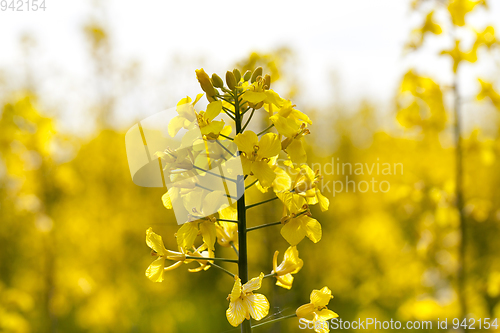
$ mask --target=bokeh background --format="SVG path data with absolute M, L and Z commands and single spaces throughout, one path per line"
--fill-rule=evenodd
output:
M 154 284 L 143 275 L 152 259 L 145 243 L 145 230 L 150 226 L 162 236 L 168 248 L 176 248 L 174 234 L 178 228 L 172 211 L 167 211 L 160 200 L 164 190 L 134 186 L 127 165 L 124 134 L 137 121 L 174 105 L 182 98 L 199 92 L 194 70 L 203 67 L 210 74 L 238 68 L 243 72 L 261 65 L 273 77 L 273 88 L 314 120 L 308 138 L 308 163 L 403 163 L 403 174 L 350 176 L 350 180 L 386 180 L 391 184 L 388 193 L 331 192 L 331 180 L 345 181 L 345 175 L 323 175 L 331 208 L 328 212 L 313 211 L 323 228 L 323 239 L 315 245 L 305 239 L 298 247 L 305 264 L 290 292 L 265 281 L 262 291 L 272 304 L 269 319 L 293 313 L 299 305 L 309 302 L 310 290 L 330 286 L 335 297 L 328 306 L 346 320 L 371 317 L 381 320 L 431 320 L 469 316 L 475 318 L 500 318 L 500 116 L 500 97 L 494 89 L 500 89 L 500 47 L 491 29 L 500 27 L 500 3 L 496 1 L 453 1 L 471 12 L 447 10 L 448 1 L 414 1 L 392 0 L 238 2 L 80 1 L 46 0 L 46 12 L 0 12 L 0 332 L 236 332 L 224 318 L 232 280 L 215 268 L 198 274 L 188 273 L 185 266 L 166 274 L 166 282 Z M 283 254 L 287 246 L 277 229 L 267 228 L 249 233 L 250 276 L 271 272 L 271 257 L 277 248 Z M 282 210 L 279 204 L 274 202 L 249 212 L 249 225 L 278 221 Z M 257 332 L 300 332 L 296 318 L 259 328 Z M 461 40 L 461 53 L 452 54 L 461 64 L 456 74 L 453 70 L 453 58 L 439 53 L 454 48 L 456 39 Z M 457 192 L 457 152 L 463 156 L 463 190 Z M 460 150 L 455 139 L 457 110 L 462 120 Z M 256 202 L 262 195 L 252 188 L 247 201 Z M 457 193 L 463 195 L 462 215 L 457 208 Z M 233 254 L 220 248 L 220 256 Z

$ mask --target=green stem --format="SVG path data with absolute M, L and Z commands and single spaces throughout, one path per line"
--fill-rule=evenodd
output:
M 230 137 L 229 137 L 219 133 L 219 135 L 223 137 L 232 141 L 235 139 Z
M 266 275 L 263 277 L 263 279 L 276 276 L 278 274 L 275 273 L 271 273 Z
M 193 168 L 211 175 L 216 176 L 225 180 L 227 180 L 232 182 L 236 182 L 238 181 L 230 178 L 223 177 L 222 175 L 210 172 L 211 171 L 193 165 Z
M 281 221 L 277 221 L 279 222 L 267 223 L 269 224 L 263 224 L 258 226 L 247 228 L 247 232 L 263 228 L 272 226 L 281 224 Z
M 217 219 L 218 221 L 227 222 L 238 223 L 238 222 L 237 220 L 223 219 Z
M 239 257 L 239 252 L 234 243 L 235 242 L 230 242 L 230 244 L 238 257 Z
M 252 108 L 252 111 L 250 115 L 245 124 L 241 130 L 242 133 L 246 128 L 250 122 L 254 114 L 255 110 L 255 108 Z
M 235 276 L 236 275 L 232 273 L 226 269 L 216 264 L 212 263 L 210 265 L 223 271 L 234 278 Z
M 257 182 L 258 182 L 258 179 L 256 180 L 247 186 L 246 185 L 245 190 L 249 189 L 251 187 Z
M 269 199 L 258 203 L 247 206 L 246 205 L 246 209 L 249 209 L 271 201 L 278 199 L 278 197 L 274 197 L 274 198 Z
M 239 259 L 238 264 L 238 274 L 242 284 L 248 283 L 248 272 L 247 249 L 246 222 L 246 208 L 244 190 L 245 192 L 244 176 L 240 174 L 237 178 L 237 187 L 238 197 L 240 197 L 237 202 L 238 228 Z M 234 94 L 235 104 L 235 116 L 236 134 L 242 133 L 242 121 L 240 113 L 240 108 L 237 89 Z M 244 320 L 241 325 L 241 333 L 252 333 L 251 320 Z
M 259 136 L 263 134 L 269 130 L 273 127 L 274 127 L 274 124 L 271 124 L 271 125 L 262 131 L 257 134 L 257 136 Z
M 220 258 L 203 257 L 189 256 L 185 256 L 186 259 L 191 259 L 209 261 L 222 261 L 227 262 L 236 263 L 240 262 L 236 259 Z
M 292 315 L 285 316 L 271 320 L 255 325 L 252 326 L 252 328 L 258 327 L 261 326 L 268 324 L 274 323 L 282 320 L 292 318 L 298 316 L 295 314 L 290 314 Z

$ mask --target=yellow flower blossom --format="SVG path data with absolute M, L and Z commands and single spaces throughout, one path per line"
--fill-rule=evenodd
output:
M 326 286 L 319 290 L 313 290 L 310 296 L 310 303 L 302 305 L 296 310 L 296 314 L 298 318 L 304 318 L 308 323 L 313 323 L 315 328 L 315 332 L 320 333 L 325 333 L 329 332 L 328 325 L 321 325 L 326 321 L 338 317 L 338 314 L 328 309 L 327 306 L 331 298 L 334 298 L 331 294 L 331 290 Z
M 266 297 L 261 294 L 254 294 L 253 291 L 258 290 L 261 286 L 264 275 L 262 272 L 259 277 L 253 278 L 242 286 L 240 278 L 235 275 L 235 282 L 231 294 L 227 297 L 230 302 L 229 307 L 226 312 L 226 316 L 230 324 L 235 327 L 242 323 L 245 319 L 250 320 L 251 317 L 256 320 L 260 320 L 268 314 L 269 310 L 269 303 Z
M 296 246 L 290 246 L 285 252 L 283 260 L 279 266 L 277 264 L 277 260 L 279 252 L 280 251 L 276 251 L 273 257 L 273 271 L 270 273 L 274 273 L 277 279 L 276 285 L 280 286 L 287 289 L 291 289 L 292 285 L 294 279 L 292 275 L 298 273 L 301 269 L 303 265 L 303 260 L 299 258 L 299 254 Z
M 448 10 L 451 16 L 453 24 L 460 26 L 465 26 L 465 18 L 466 14 L 472 11 L 476 5 L 486 5 L 484 0 L 475 1 L 471 0 L 452 0 L 448 6 Z
M 301 165 L 300 168 L 293 168 L 293 164 L 285 162 L 290 167 L 288 169 L 292 179 L 292 183 L 290 191 L 302 196 L 306 199 L 308 205 L 314 205 L 319 203 L 322 212 L 328 210 L 329 204 L 329 199 L 322 195 L 317 185 L 321 178 L 319 171 L 315 172 L 307 165 Z
M 479 80 L 479 81 L 481 85 L 481 90 L 479 94 L 477 96 L 477 100 L 482 100 L 486 98 L 489 98 L 497 110 L 500 110 L 500 94 L 497 92 L 495 90 L 492 83 L 484 81 L 480 79 Z
M 284 204 L 284 213 L 280 223 L 284 224 L 281 230 L 281 234 L 290 245 L 293 246 L 297 245 L 306 236 L 315 243 L 319 242 L 321 240 L 322 234 L 321 224 L 317 220 L 310 217 L 310 213 L 307 210 L 307 206 L 305 198 L 299 195 L 288 192 L 281 192 L 276 194 Z
M 476 50 L 474 47 L 470 52 L 462 52 L 459 47 L 460 43 L 461 42 L 457 40 L 455 43 L 455 47 L 454 48 L 450 50 L 446 50 L 441 52 L 441 55 L 448 55 L 452 58 L 453 62 L 453 71 L 456 73 L 461 62 L 465 60 L 466 61 L 473 63 L 477 61 L 477 57 Z
M 224 247 L 231 247 L 231 244 L 237 245 L 238 239 L 238 224 L 233 222 L 219 221 L 216 224 L 217 240 L 220 245 Z M 233 220 L 237 220 L 237 211 L 235 207 L 229 206 L 219 211 L 219 218 L 222 219 Z
M 205 244 L 196 249 L 192 252 L 181 250 L 182 252 L 171 251 L 166 249 L 161 236 L 153 232 L 151 227 L 146 232 L 146 244 L 153 250 L 151 255 L 159 257 L 147 268 L 145 275 L 153 282 L 161 282 L 164 280 L 163 275 L 165 271 L 169 271 L 179 267 L 184 263 L 188 264 L 196 260 L 200 264 L 200 268 L 189 269 L 190 272 L 197 272 L 201 270 L 205 270 L 210 267 L 207 260 L 186 259 L 186 256 L 193 256 L 203 258 L 213 257 L 213 253 L 209 251 L 203 251 L 207 248 Z M 176 261 L 177 262 L 165 268 L 165 259 Z
M 263 187 L 267 187 L 271 186 L 276 176 L 273 170 L 269 165 L 270 159 L 278 155 L 281 149 L 281 145 L 277 134 L 270 133 L 263 135 L 260 141 L 255 133 L 251 131 L 246 131 L 237 135 L 234 140 L 241 152 L 241 161 L 244 175 L 254 175 Z
M 279 107 L 284 103 L 281 97 L 267 86 L 266 85 L 266 81 L 260 75 L 255 82 L 251 84 L 244 82 L 241 88 L 246 89 L 241 98 L 243 101 L 247 101 L 250 107 L 258 109 L 265 105 L 272 110 L 274 106 Z
M 226 136 L 230 134 L 232 130 L 231 126 L 225 126 L 225 122 L 223 120 L 217 121 L 213 120 L 222 112 L 222 101 L 213 101 L 208 104 L 206 111 L 196 111 L 194 106 L 204 94 L 198 94 L 195 101 L 192 104 L 189 96 L 180 100 L 177 105 L 176 110 L 179 115 L 173 118 L 168 125 L 168 131 L 170 136 L 174 137 L 178 132 L 182 128 L 189 130 L 194 128 L 194 125 L 197 124 L 203 136 L 209 139 L 217 139 L 221 133 Z

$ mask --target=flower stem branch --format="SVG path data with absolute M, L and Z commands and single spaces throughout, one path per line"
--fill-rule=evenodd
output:
M 272 226 L 281 224 L 281 221 L 277 221 L 279 222 L 267 223 L 269 224 L 263 224 L 258 226 L 247 228 L 247 232 L 263 228 Z
M 235 276 L 236 275 L 232 273 L 228 270 L 216 264 L 212 263 L 210 265 L 221 270 L 227 274 L 234 278 Z
M 278 199 L 278 197 L 274 197 L 274 198 L 269 199 L 258 203 L 247 206 L 246 205 L 246 209 L 249 209 L 260 205 L 268 202 L 273 201 L 277 199 Z
M 258 327 L 261 326 L 268 324 L 274 323 L 282 320 L 292 318 L 298 316 L 295 314 L 290 314 L 292 315 L 285 316 L 271 320 L 262 323 L 256 324 L 258 325 L 253 325 L 252 328 Z
M 185 256 L 186 259 L 204 260 L 215 261 L 222 261 L 226 262 L 237 263 L 239 262 L 238 259 L 219 258 L 204 257 L 190 256 Z
M 257 136 L 259 136 L 263 134 L 269 130 L 274 127 L 274 124 L 272 124 L 265 129 L 257 134 Z

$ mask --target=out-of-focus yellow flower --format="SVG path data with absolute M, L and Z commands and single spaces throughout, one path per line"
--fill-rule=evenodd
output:
M 279 252 L 280 251 L 276 251 L 273 257 L 273 269 L 272 273 L 275 273 L 277 280 L 276 285 L 280 286 L 286 289 L 291 289 L 292 285 L 294 279 L 292 275 L 298 273 L 301 269 L 303 265 L 303 260 L 299 258 L 299 254 L 296 246 L 290 246 L 285 252 L 283 260 L 279 266 L 277 264 L 277 260 Z
M 481 90 L 479 94 L 477 96 L 477 100 L 482 100 L 486 98 L 489 98 L 495 107 L 496 109 L 500 111 L 500 94 L 496 92 L 494 88 L 492 83 L 479 79 L 479 81 L 481 85 Z
M 476 49 L 482 45 L 484 45 L 489 49 L 494 45 L 498 43 L 497 38 L 496 40 L 494 28 L 493 26 L 488 26 L 482 31 L 484 32 L 476 32 L 476 40 L 474 44 L 474 48 L 476 48 Z
M 460 41 L 458 40 L 454 42 L 456 43 L 454 48 L 450 50 L 446 50 L 441 52 L 442 55 L 449 55 L 453 60 L 453 71 L 456 73 L 461 62 L 465 60 L 466 61 L 473 63 L 477 61 L 477 56 L 476 49 L 474 48 L 469 52 L 462 52 L 460 49 L 459 44 L 460 46 Z
M 237 135 L 234 140 L 242 154 L 241 155 L 242 168 L 245 175 L 254 175 L 263 187 L 267 187 L 271 186 L 276 176 L 269 164 L 272 158 L 278 155 L 281 149 L 281 146 L 278 135 L 271 133 L 263 135 L 260 141 L 255 133 L 251 131 L 246 131 Z
M 442 29 L 440 25 L 436 23 L 433 18 L 435 12 L 433 10 L 428 13 L 422 26 L 413 30 L 410 36 L 411 40 L 408 46 L 413 49 L 415 49 L 421 46 L 427 33 L 431 33 L 437 35 L 442 34 Z
M 164 246 L 161 236 L 153 232 L 151 227 L 146 232 L 146 244 L 153 250 L 151 255 L 159 257 L 147 268 L 145 275 L 153 282 L 163 282 L 163 275 L 165 271 L 169 271 L 179 267 L 184 263 L 188 263 L 196 261 L 200 264 L 200 267 L 195 269 L 189 269 L 190 272 L 197 272 L 201 270 L 205 270 L 209 268 L 207 260 L 186 259 L 186 255 L 204 258 L 214 257 L 209 251 L 204 251 L 207 245 L 203 245 L 197 249 L 193 248 L 194 252 L 185 252 L 181 249 L 182 252 L 178 252 L 167 250 Z M 177 262 L 165 268 L 165 259 L 176 261 Z
M 486 5 L 486 1 L 482 0 L 475 1 L 471 0 L 452 0 L 448 6 L 448 10 L 451 16 L 453 24 L 460 26 L 465 26 L 465 18 L 466 14 L 470 12 L 478 5 Z
M 268 314 L 269 310 L 269 303 L 266 297 L 261 294 L 254 294 L 253 291 L 258 290 L 261 286 L 264 275 L 262 272 L 259 277 L 253 278 L 242 286 L 240 278 L 235 275 L 235 282 L 231 294 L 227 297 L 230 302 L 229 307 L 226 312 L 226 316 L 230 324 L 235 327 L 242 323 L 245 319 L 250 320 L 251 317 L 256 320 L 260 320 Z
M 329 332 L 328 325 L 321 325 L 321 323 L 334 318 L 338 317 L 338 314 L 328 309 L 327 306 L 331 298 L 334 298 L 331 294 L 331 290 L 326 286 L 319 290 L 313 290 L 310 296 L 310 303 L 302 305 L 296 310 L 296 314 L 298 318 L 302 318 L 309 322 L 314 324 L 315 332 L 320 333 L 324 333 Z
M 310 214 L 307 210 L 307 204 L 305 198 L 299 195 L 288 192 L 283 192 L 281 193 L 277 193 L 277 195 L 284 205 L 284 213 L 280 223 L 284 224 L 281 230 L 281 234 L 291 246 L 295 246 L 306 236 L 315 243 L 319 242 L 321 240 L 322 234 L 321 224 L 317 220 L 310 217 Z

